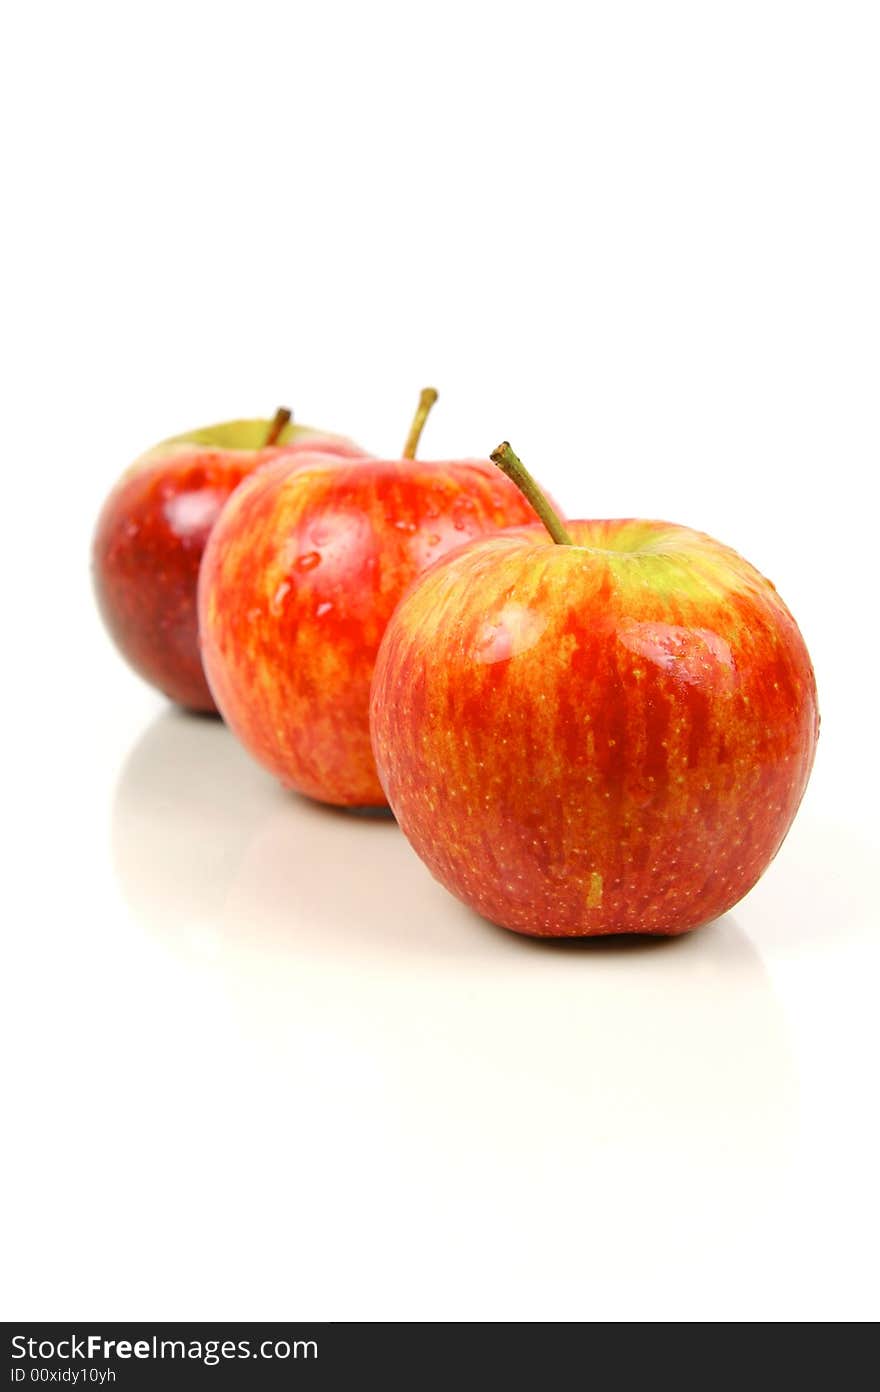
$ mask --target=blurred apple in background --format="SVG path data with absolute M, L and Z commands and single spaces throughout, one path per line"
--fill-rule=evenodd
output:
M 199 656 L 196 607 L 198 571 L 208 534 L 225 502 L 244 477 L 263 464 L 280 457 L 294 457 L 304 450 L 355 457 L 364 454 L 353 442 L 291 423 L 289 412 L 281 408 L 274 418 L 235 421 L 205 428 L 165 441 L 140 458 L 122 477 L 107 498 L 99 518 L 93 544 L 93 576 L 99 608 L 107 628 L 123 656 L 140 675 L 175 702 L 197 711 L 215 711 Z
M 473 909 L 501 926 L 540 937 L 619 933 L 678 934 L 703 924 L 728 910 L 755 884 L 778 850 L 797 811 L 812 767 L 819 727 L 813 668 L 800 632 L 772 584 L 732 550 L 701 533 L 659 521 L 576 521 L 563 525 L 507 445 L 491 456 L 529 493 L 547 526 L 483 538 L 435 566 L 413 586 L 390 622 L 377 659 L 372 698 L 373 746 L 382 786 L 398 822 L 435 877 Z
M 245 482 L 226 507 L 206 547 L 198 593 L 203 662 L 220 713 L 250 752 L 286 785 L 314 798 L 343 806 L 376 806 L 385 804 L 370 748 L 368 707 L 375 655 L 393 609 L 413 578 L 433 560 L 477 535 L 534 520 L 535 512 L 516 487 L 484 459 L 424 463 L 414 458 L 420 433 L 437 393 L 425 389 L 402 458 L 393 460 L 277 459 Z

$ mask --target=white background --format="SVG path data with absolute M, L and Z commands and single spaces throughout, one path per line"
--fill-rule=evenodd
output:
M 877 1238 L 877 512 L 880 237 L 877 7 L 850 3 L 361 4 L 88 3 L 16 5 L 2 33 L 4 482 L 2 495 L 4 904 L 5 1317 L 820 1319 L 877 1317 Z M 211 420 L 293 405 L 300 419 L 353 434 L 374 451 L 399 451 L 419 387 L 433 381 L 442 393 L 422 446 L 426 456 L 486 453 L 506 435 L 572 515 L 656 515 L 714 532 L 771 576 L 799 619 L 816 664 L 824 723 L 816 771 L 796 826 L 766 878 L 730 915 L 694 937 L 664 946 L 536 946 L 476 920 L 435 885 L 392 824 L 333 813 L 283 795 L 217 725 L 176 716 L 117 659 L 95 617 L 87 570 L 91 525 L 120 469 L 157 438 Z

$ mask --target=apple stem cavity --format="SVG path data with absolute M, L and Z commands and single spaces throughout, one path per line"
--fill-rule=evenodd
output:
M 285 407 L 280 407 L 276 412 L 267 432 L 264 447 L 271 447 L 278 442 L 282 433 L 292 418 L 292 411 Z
M 555 543 L 563 545 L 574 546 L 574 541 L 564 524 L 535 480 L 512 449 L 510 443 L 505 441 L 491 453 L 490 458 L 505 475 L 518 487 L 543 523 Z
M 402 457 L 410 460 L 415 459 L 417 447 L 427 418 L 438 397 L 437 390 L 429 387 L 422 390 L 418 404 L 403 451 Z

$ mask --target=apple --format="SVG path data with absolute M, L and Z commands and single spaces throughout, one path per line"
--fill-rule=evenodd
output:
M 425 389 L 401 459 L 350 461 L 327 458 L 275 461 L 244 482 L 224 510 L 207 544 L 199 585 L 199 616 L 203 662 L 213 696 L 224 719 L 252 755 L 289 787 L 318 800 L 342 806 L 385 806 L 370 747 L 369 692 L 376 653 L 390 615 L 407 586 L 426 565 L 469 539 L 504 526 L 535 520 L 535 513 L 518 489 L 485 459 L 426 463 L 414 459 L 419 436 L 437 392 Z
M 124 657 L 139 674 L 175 702 L 197 711 L 215 711 L 199 655 L 196 607 L 198 571 L 207 536 L 228 497 L 246 475 L 274 458 L 295 456 L 304 450 L 358 457 L 364 452 L 350 441 L 290 423 L 290 413 L 282 408 L 273 420 L 240 420 L 205 428 L 163 442 L 141 457 L 121 478 L 107 498 L 98 520 L 93 546 L 93 577 L 98 605 L 108 631 Z
M 484 537 L 431 568 L 409 591 L 386 630 L 376 663 L 371 702 L 373 749 L 381 783 L 398 823 L 434 876 L 464 903 L 505 929 L 540 937 L 575 937 L 617 933 L 680 934 L 704 924 L 730 909 L 754 885 L 776 854 L 795 816 L 813 764 L 819 725 L 814 670 L 798 627 L 772 584 L 735 552 L 705 534 L 658 520 L 560 521 L 506 443 L 491 456 L 532 498 L 546 525 Z

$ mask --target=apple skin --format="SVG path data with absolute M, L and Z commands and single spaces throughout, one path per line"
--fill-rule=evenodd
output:
M 568 522 L 575 546 L 556 545 L 539 526 L 483 539 L 432 567 L 407 594 L 388 627 L 377 660 L 371 702 L 372 741 L 380 780 L 399 825 L 435 877 L 464 903 L 502 927 L 537 937 L 573 937 L 625 933 L 677 935 L 713 920 L 737 903 L 768 867 L 791 825 L 808 781 L 819 732 L 814 672 L 801 633 L 771 583 L 733 551 L 701 533 L 663 522 L 615 520 Z
M 222 514 L 206 548 L 199 585 L 199 615 L 203 662 L 214 698 L 223 717 L 252 755 L 287 786 L 318 800 L 342 806 L 385 806 L 370 747 L 369 694 L 376 652 L 393 609 L 408 585 L 432 560 L 474 537 L 502 527 L 533 521 L 536 515 L 515 486 L 486 460 L 435 462 L 366 459 L 358 463 L 318 458 L 298 465 L 279 459 L 242 484 Z
M 216 709 L 202 670 L 198 641 L 196 602 L 199 565 L 210 530 L 233 490 L 253 470 L 274 459 L 318 451 L 357 457 L 365 453 L 351 441 L 295 425 L 288 426 L 272 448 L 256 448 L 269 431 L 269 420 L 228 422 L 167 441 L 148 452 L 125 473 L 110 493 L 100 513 L 93 542 L 93 579 L 98 605 L 106 627 L 122 655 L 141 676 L 175 702 L 196 711 L 212 712 Z

